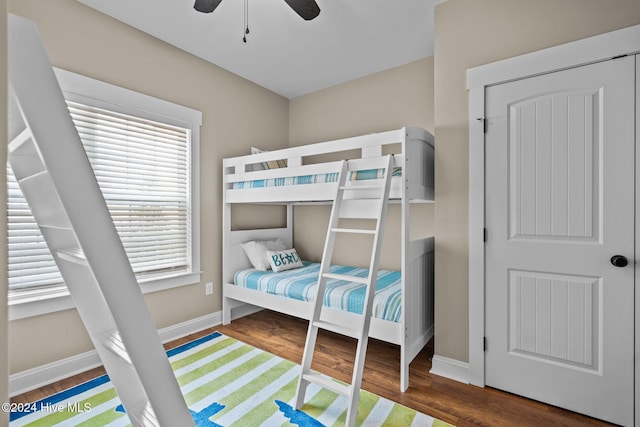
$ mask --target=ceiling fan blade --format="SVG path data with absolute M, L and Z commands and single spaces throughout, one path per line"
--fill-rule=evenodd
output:
M 195 0 L 194 9 L 200 12 L 205 13 L 210 13 L 214 11 L 221 2 L 223 0 Z
M 315 0 L 285 0 L 286 3 L 299 15 L 306 20 L 311 20 L 315 18 L 319 15 L 320 11 L 319 7 Z

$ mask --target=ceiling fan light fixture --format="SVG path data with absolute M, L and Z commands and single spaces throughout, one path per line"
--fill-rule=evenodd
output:
M 218 6 L 221 2 L 223 0 L 195 0 L 194 9 L 198 11 L 199 12 L 206 13 L 210 13 L 214 11 Z
M 308 21 L 314 19 L 319 15 L 320 11 L 319 7 L 315 0 L 284 0 L 299 16 Z

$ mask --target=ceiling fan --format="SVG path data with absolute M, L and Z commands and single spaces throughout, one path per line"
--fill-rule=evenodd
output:
M 320 13 L 320 9 L 315 0 L 284 0 L 295 12 L 305 20 L 311 20 L 317 17 Z M 221 2 L 223 0 L 195 0 L 194 8 L 198 11 L 204 13 L 210 13 L 214 11 Z

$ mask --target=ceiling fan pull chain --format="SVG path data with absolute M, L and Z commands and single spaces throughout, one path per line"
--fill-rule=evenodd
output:
M 246 43 L 247 41 L 246 35 L 248 35 L 250 31 L 249 32 L 248 20 L 249 22 L 248 15 L 248 0 L 244 0 L 244 23 L 245 28 L 243 38 L 243 42 Z

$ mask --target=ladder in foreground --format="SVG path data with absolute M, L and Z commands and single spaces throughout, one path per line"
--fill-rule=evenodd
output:
M 345 426 L 353 426 L 356 420 L 373 303 L 376 289 L 378 267 L 383 231 L 388 203 L 392 171 L 392 155 L 384 157 L 344 161 L 340 175 L 337 193 L 333 205 L 320 269 L 317 292 L 309 325 L 302 362 L 302 368 L 298 383 L 295 404 L 296 409 L 301 409 L 304 403 L 307 386 L 313 383 L 348 398 L 348 408 Z M 351 384 L 345 385 L 311 370 L 316 341 L 319 329 L 327 330 L 357 339 L 357 346 Z M 357 325 L 339 325 L 321 320 L 325 291 L 328 278 L 364 284 L 366 289 L 364 309 Z M 330 267 L 337 234 L 367 234 L 373 237 L 368 277 L 360 277 L 330 273 Z M 384 174 L 382 178 L 359 181 L 352 181 L 350 174 L 365 169 L 379 169 Z M 375 228 L 340 228 L 340 219 L 375 220 Z
M 12 169 L 74 301 L 78 311 L 133 426 L 194 426 L 193 419 L 187 407 L 121 242 L 114 226 L 80 139 L 70 116 L 63 96 L 34 23 L 20 17 L 9 15 L 8 23 L 9 105 L 9 135 L 8 158 Z

